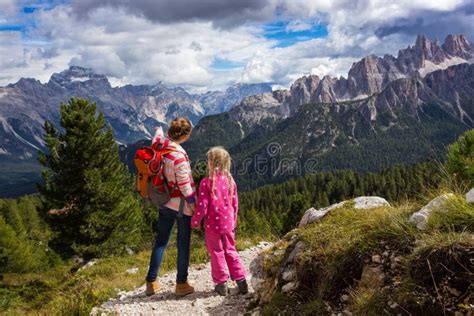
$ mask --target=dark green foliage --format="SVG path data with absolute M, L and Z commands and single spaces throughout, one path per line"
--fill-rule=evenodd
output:
M 283 228 L 282 226 L 283 231 L 289 231 L 295 227 L 296 227 L 299 221 L 305 212 L 310 206 L 309 200 L 301 193 L 297 193 L 289 196 L 289 211 L 285 214 L 284 219 Z
M 55 264 L 59 259 L 47 245 L 51 237 L 51 233 L 45 222 L 38 214 L 37 209 L 40 205 L 39 198 L 28 196 L 18 200 L 0 200 L 0 273 L 11 272 L 27 272 L 33 270 L 44 270 Z
M 72 98 L 68 104 L 61 104 L 61 131 L 56 130 L 49 122 L 45 123 L 45 140 L 49 153 L 39 153 L 39 159 L 45 168 L 43 172 L 44 185 L 38 186 L 45 202 L 44 211 L 58 210 L 57 214 L 48 214 L 48 220 L 55 234 L 51 244 L 57 251 L 64 255 L 78 254 L 87 257 L 101 256 L 123 252 L 127 247 L 134 248 L 140 244 L 143 224 L 142 208 L 132 191 L 131 177 L 119 158 L 117 146 L 113 137 L 111 128 L 107 127 L 102 113 L 97 115 L 95 103 L 91 104 L 88 100 Z
M 305 104 L 300 106 L 294 115 L 277 121 L 265 120 L 253 126 L 239 126 L 233 117 L 227 113 L 206 117 L 197 126 L 190 141 L 184 145 L 193 161 L 203 158 L 206 150 L 212 146 L 221 145 L 229 150 L 235 163 L 236 179 L 242 190 L 251 190 L 262 185 L 281 182 L 291 178 L 313 172 L 329 172 L 348 169 L 361 172 L 378 172 L 393 165 L 438 160 L 443 160 L 447 145 L 453 142 L 455 138 L 466 130 L 466 125 L 447 113 L 437 104 L 427 104 L 415 115 L 411 112 L 411 105 L 390 111 L 381 109 L 377 114 L 377 120 L 372 121 L 362 109 L 373 99 L 369 98 L 363 100 L 344 102 L 337 104 Z M 269 155 L 268 146 L 273 143 L 279 144 L 279 150 L 276 155 Z M 285 162 L 296 161 L 296 167 L 284 168 Z
M 193 131 L 190 141 L 183 144 L 183 147 L 192 159 L 200 159 L 205 158 L 205 154 L 211 147 L 219 145 L 228 148 L 242 139 L 243 135 L 242 134 L 241 128 L 237 122 L 230 119 L 229 112 L 220 114 L 204 117 Z
M 464 184 L 469 188 L 474 186 L 474 129 L 471 129 L 460 136 L 458 140 L 454 143 L 449 146 L 448 151 L 446 163 L 447 170 L 454 176 L 457 181 Z
M 239 197 L 240 205 L 239 219 L 246 224 L 242 231 L 253 229 L 248 222 L 257 222 L 260 228 L 265 224 L 258 223 L 262 221 L 270 224 L 271 232 L 278 235 L 284 234 L 296 226 L 304 211 L 311 206 L 318 208 L 359 196 L 368 195 L 382 196 L 391 202 L 397 202 L 419 197 L 426 189 L 435 187 L 439 184 L 440 174 L 439 168 L 434 163 L 424 163 L 412 166 L 396 166 L 378 173 L 358 173 L 351 171 L 339 171 L 331 173 L 325 173 L 309 174 L 303 177 L 289 180 L 283 183 L 264 186 L 250 192 L 241 192 Z M 260 232 L 256 228 L 255 232 Z

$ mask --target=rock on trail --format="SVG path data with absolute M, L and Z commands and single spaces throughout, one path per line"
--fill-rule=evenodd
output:
M 261 251 L 269 248 L 272 244 L 265 242 L 261 242 L 256 246 L 239 252 L 242 262 L 246 268 L 248 273 L 247 279 L 249 284 L 249 294 L 245 295 L 238 295 L 236 286 L 233 282 L 229 282 L 229 286 L 231 290 L 231 294 L 226 297 L 220 296 L 213 291 L 214 285 L 211 279 L 210 263 L 190 266 L 188 281 L 195 287 L 195 293 L 181 298 L 176 297 L 174 293 L 175 281 L 175 272 L 170 272 L 158 278 L 161 288 L 158 293 L 150 297 L 144 295 L 145 285 L 137 288 L 129 292 L 120 292 L 117 298 L 111 299 L 100 306 L 93 308 L 91 315 L 106 315 L 110 314 L 123 315 L 240 315 L 245 313 L 247 307 L 254 297 L 254 291 L 250 282 L 251 277 L 249 267 L 250 263 L 254 260 Z

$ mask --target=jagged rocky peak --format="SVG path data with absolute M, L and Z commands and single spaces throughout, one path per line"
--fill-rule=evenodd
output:
M 31 89 L 31 88 L 42 84 L 41 83 L 39 80 L 31 78 L 20 78 L 20 79 L 17 83 L 13 84 L 10 84 L 6 87 L 17 87 L 21 89 Z
M 70 66 L 69 68 L 59 73 L 54 73 L 51 77 L 49 82 L 58 84 L 64 86 L 68 86 L 76 82 L 85 82 L 91 80 L 98 82 L 102 82 L 107 84 L 109 84 L 108 80 L 106 76 L 101 74 L 96 74 L 93 70 L 89 68 L 85 68 L 78 66 Z
M 304 76 L 296 80 L 292 85 L 290 89 L 291 94 L 292 98 L 292 103 L 300 105 L 310 102 L 312 97 L 318 88 L 320 82 L 320 78 L 316 75 L 311 75 L 309 76 Z
M 335 91 L 337 79 L 333 78 L 329 76 L 324 76 L 319 85 L 317 92 L 314 96 L 312 101 L 326 103 L 335 102 L 338 98 L 336 91 Z
M 353 64 L 348 74 L 348 84 L 349 94 L 351 98 L 355 98 L 361 95 L 371 95 L 381 90 L 389 78 L 387 78 L 388 72 L 384 64 L 384 60 L 372 54 L 365 57 L 358 62 Z
M 473 57 L 473 51 L 469 42 L 464 35 L 448 35 L 445 40 L 444 44 L 442 45 L 443 49 L 453 56 L 457 56 L 466 59 Z

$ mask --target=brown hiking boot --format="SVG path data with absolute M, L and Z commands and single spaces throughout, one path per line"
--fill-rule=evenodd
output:
M 176 286 L 176 292 L 175 290 L 176 295 L 181 297 L 184 296 L 194 293 L 194 287 L 193 287 L 186 282 L 184 283 L 177 283 Z
M 158 283 L 157 281 L 149 282 L 147 280 L 146 285 L 146 293 L 145 291 L 146 296 L 150 296 L 155 294 L 155 293 L 159 291 L 160 288 Z

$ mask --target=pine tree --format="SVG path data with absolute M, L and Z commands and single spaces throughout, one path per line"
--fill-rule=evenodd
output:
M 42 195 L 50 224 L 55 233 L 52 245 L 58 252 L 66 256 L 76 254 L 89 257 L 119 253 L 123 252 L 127 247 L 134 248 L 140 243 L 143 224 L 142 207 L 131 190 L 131 179 L 126 168 L 119 159 L 118 150 L 112 134 L 111 128 L 106 126 L 103 114 L 96 114 L 96 104 L 83 99 L 71 98 L 68 104 L 61 104 L 61 131 L 56 130 L 49 122 L 45 122 L 45 140 L 49 153 L 39 153 L 39 161 L 46 167 L 43 173 L 44 185 L 39 185 L 39 190 Z

